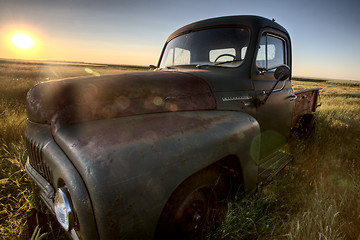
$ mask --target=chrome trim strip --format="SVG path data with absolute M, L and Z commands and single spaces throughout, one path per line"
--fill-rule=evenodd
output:
M 25 169 L 27 173 L 35 183 L 39 186 L 40 190 L 40 196 L 49 209 L 53 212 L 53 203 L 52 198 L 53 200 L 55 196 L 55 192 L 54 189 L 48 181 L 42 176 L 30 165 L 29 159 L 28 157 L 25 167 Z
M 70 237 L 74 240 L 80 240 L 79 237 L 74 229 L 72 229 L 69 233 Z

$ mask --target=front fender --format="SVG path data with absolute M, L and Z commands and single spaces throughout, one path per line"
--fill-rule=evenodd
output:
M 236 155 L 240 159 L 248 187 L 255 187 L 257 172 L 256 162 L 258 155 L 249 151 L 257 152 L 259 145 L 256 139 L 260 132 L 259 126 L 255 119 L 245 113 L 225 111 L 195 111 L 184 112 L 153 114 L 95 121 L 68 126 L 60 129 L 54 134 L 55 140 L 71 160 L 83 179 L 88 189 L 101 239 L 128 238 L 151 238 L 154 233 L 158 219 L 167 200 L 171 194 L 182 181 L 196 172 L 229 155 Z

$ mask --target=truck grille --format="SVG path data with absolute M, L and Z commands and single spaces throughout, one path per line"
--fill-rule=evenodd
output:
M 42 150 L 44 146 L 43 146 L 39 143 L 38 143 L 31 139 L 27 138 L 26 139 L 26 145 L 29 157 L 29 161 L 31 166 L 50 183 L 52 184 L 53 182 L 53 176 L 52 172 L 50 168 L 45 162 L 43 159 L 42 154 Z

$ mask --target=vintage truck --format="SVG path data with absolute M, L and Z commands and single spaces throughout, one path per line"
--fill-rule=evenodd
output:
M 41 83 L 33 87 L 27 94 L 27 115 L 26 139 L 29 157 L 26 166 L 26 172 L 39 188 L 40 197 L 72 239 L 187 239 L 201 236 L 207 228 L 221 218 L 226 210 L 226 200 L 240 191 L 251 192 L 260 183 L 268 180 L 291 160 L 291 156 L 277 150 L 285 144 L 292 130 L 301 126 L 310 131 L 316 122 L 312 112 L 316 110 L 319 89 L 312 89 L 294 93 L 291 80 L 291 45 L 289 33 L 274 21 L 259 16 L 228 16 L 199 21 L 178 29 L 167 39 L 157 66 L 153 66 L 151 71 L 74 78 Z

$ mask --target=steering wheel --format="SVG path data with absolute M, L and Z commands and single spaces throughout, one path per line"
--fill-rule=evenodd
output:
M 236 56 L 235 55 L 224 53 L 226 54 L 221 54 L 217 57 L 216 58 L 214 61 L 215 62 L 217 62 L 218 58 L 219 60 L 220 58 L 225 56 L 232 57 L 234 61 L 236 58 Z

